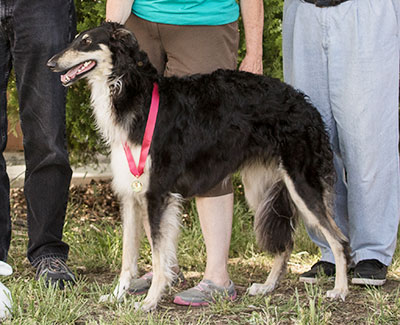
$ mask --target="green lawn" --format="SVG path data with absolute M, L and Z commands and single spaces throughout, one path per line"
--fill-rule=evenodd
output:
M 122 246 L 120 221 L 117 202 L 106 183 L 97 183 L 87 187 L 72 187 L 64 235 L 65 241 L 70 244 L 69 266 L 78 274 L 78 284 L 62 292 L 45 288 L 43 284 L 34 280 L 34 270 L 25 258 L 27 241 L 25 207 L 22 198 L 22 190 L 12 190 L 13 238 L 8 260 L 14 269 L 14 275 L 1 280 L 11 289 L 14 302 L 13 318 L 3 324 L 399 324 L 400 312 L 400 253 L 398 248 L 393 263 L 389 270 L 388 281 L 384 287 L 379 289 L 350 286 L 350 293 L 345 302 L 331 300 L 325 297 L 325 292 L 334 285 L 328 278 L 314 286 L 298 283 L 298 274 L 306 270 L 319 259 L 318 250 L 308 238 L 302 225 L 297 232 L 295 249 L 290 261 L 288 273 L 275 293 L 264 297 L 251 297 L 246 294 L 246 289 L 252 282 L 264 282 L 272 264 L 272 258 L 258 250 L 252 230 L 252 217 L 243 201 L 241 184 L 236 184 L 236 194 L 235 215 L 229 264 L 231 277 L 237 286 L 239 297 L 234 303 L 220 301 L 208 308 L 184 308 L 172 304 L 174 290 L 166 294 L 155 312 L 143 313 L 134 310 L 133 302 L 143 298 L 130 296 L 120 303 L 98 303 L 99 297 L 110 292 L 116 284 L 120 267 Z M 189 202 L 185 205 L 182 231 L 179 243 L 179 262 L 188 280 L 185 289 L 200 281 L 205 265 L 205 251 L 198 220 L 193 203 Z M 149 244 L 143 239 L 140 266 L 142 272 L 149 270 L 151 261 Z

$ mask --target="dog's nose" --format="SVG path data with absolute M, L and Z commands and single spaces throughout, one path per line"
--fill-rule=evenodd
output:
M 55 69 L 57 65 L 56 60 L 54 60 L 55 58 L 55 56 L 54 56 L 48 60 L 46 65 L 51 69 Z
M 52 68 L 50 69 L 54 69 L 56 67 L 56 63 L 51 59 L 47 61 L 47 67 Z

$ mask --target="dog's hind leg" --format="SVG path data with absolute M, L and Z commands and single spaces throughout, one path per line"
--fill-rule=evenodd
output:
M 262 249 L 275 255 L 274 263 L 270 273 L 265 283 L 255 283 L 247 290 L 250 295 L 266 294 L 274 290 L 286 272 L 287 264 L 290 257 L 293 245 L 292 233 L 296 222 L 296 213 L 285 186 L 281 179 L 281 175 L 278 170 L 278 164 L 274 160 L 265 165 L 260 162 L 248 165 L 242 170 L 243 182 L 245 188 L 246 198 L 250 206 L 255 212 L 255 230 L 258 243 Z
M 280 280 L 286 272 L 287 267 L 287 263 L 290 257 L 292 249 L 288 248 L 288 249 L 281 253 L 275 254 L 273 266 L 271 270 L 265 283 L 254 283 L 249 287 L 247 291 L 249 295 L 264 295 L 268 293 L 273 291 L 277 286 Z
M 147 212 L 144 208 L 144 206 L 131 195 L 125 195 L 121 201 L 123 228 L 123 242 L 122 265 L 121 271 L 118 283 L 113 292 L 113 294 L 103 296 L 99 299 L 102 301 L 117 300 L 117 301 L 121 300 L 128 291 L 131 281 L 137 276 L 138 270 L 137 264 L 139 253 L 139 249 L 142 230 L 142 219 Z
M 174 276 L 172 266 L 177 265 L 177 260 L 176 253 L 177 243 L 180 227 L 179 216 L 181 209 L 181 199 L 178 195 L 170 194 L 165 200 L 161 199 L 152 195 L 148 195 L 149 219 L 151 229 L 152 251 L 152 259 L 153 277 L 151 286 L 146 297 L 142 302 L 137 304 L 137 307 L 145 311 L 149 311 L 155 308 L 162 295 L 165 288 L 171 284 Z
M 292 177 L 282 168 L 283 179 L 293 201 L 307 225 L 314 228 L 324 236 L 331 248 L 335 259 L 336 269 L 336 276 L 334 289 L 327 292 L 327 296 L 331 298 L 340 298 L 344 301 L 348 292 L 347 273 L 347 261 L 349 249 L 348 241 L 337 226 L 331 216 L 331 212 L 327 204 L 328 191 L 322 180 L 320 183 L 321 190 L 317 190 L 316 186 L 312 186 L 310 182 L 306 180 L 306 176 L 299 173 Z

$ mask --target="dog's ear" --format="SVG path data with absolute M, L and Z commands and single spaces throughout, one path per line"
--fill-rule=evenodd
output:
M 115 39 L 120 39 L 131 36 L 133 34 L 130 31 L 122 27 L 115 29 L 112 34 L 112 37 Z
M 133 34 L 128 30 L 125 28 L 121 27 L 114 30 L 111 35 L 111 38 L 116 41 L 125 42 L 130 42 L 136 44 L 137 44 L 137 41 Z

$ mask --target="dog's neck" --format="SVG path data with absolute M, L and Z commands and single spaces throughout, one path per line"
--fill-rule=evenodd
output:
M 97 78 L 89 80 L 91 88 L 91 102 L 97 127 L 98 127 L 104 139 L 109 145 L 130 142 L 138 142 L 143 134 L 150 103 L 152 86 L 141 89 L 126 89 L 126 76 L 119 76 L 121 77 Z
M 117 122 L 117 117 L 113 107 L 112 96 L 112 92 L 113 86 L 110 87 L 110 81 L 106 78 L 97 78 L 89 80 L 89 83 L 91 87 L 91 102 L 96 124 L 101 133 L 104 140 L 110 145 L 116 142 L 124 142 L 128 140 L 128 134 Z

